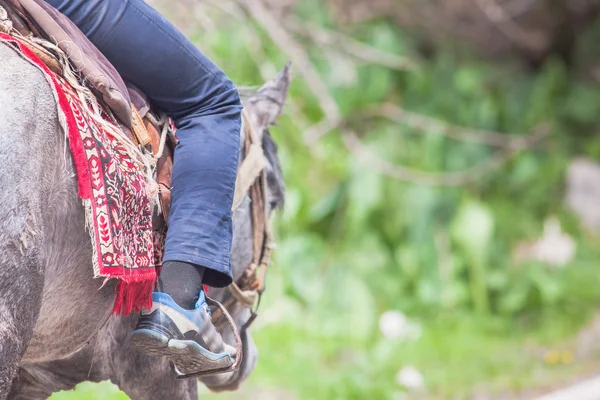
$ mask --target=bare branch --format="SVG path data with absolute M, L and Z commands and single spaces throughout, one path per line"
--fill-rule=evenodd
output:
M 247 15 L 236 0 L 203 0 L 203 4 L 209 5 L 219 10 L 223 13 L 233 18 L 238 21 L 243 22 L 249 22 Z M 194 3 L 197 1 L 195 0 L 186 0 L 186 1 Z
M 213 20 L 206 13 L 204 9 L 201 4 L 196 4 L 192 8 L 195 19 L 201 26 L 205 32 L 213 32 L 217 30 L 217 27 Z
M 326 119 L 319 122 L 307 128 L 304 132 L 304 139 L 306 144 L 310 147 L 317 143 L 320 138 L 329 132 L 343 124 L 344 120 L 341 118 L 335 120 L 331 119 Z
M 406 125 L 423 132 L 435 132 L 450 138 L 463 141 L 483 144 L 496 147 L 509 148 L 520 148 L 523 144 L 527 142 L 528 138 L 521 136 L 514 136 L 496 131 L 478 130 L 471 129 L 448 123 L 438 119 L 408 111 L 390 103 L 385 104 L 367 109 L 365 112 L 360 114 L 360 118 L 368 118 L 381 117 L 401 124 Z
M 349 151 L 364 162 L 366 166 L 379 173 L 398 180 L 429 186 L 462 186 L 477 181 L 487 174 L 499 168 L 512 158 L 520 151 L 525 149 L 547 136 L 550 132 L 549 125 L 542 125 L 535 129 L 527 137 L 527 141 L 514 148 L 500 150 L 483 162 L 463 171 L 440 173 L 434 173 L 422 171 L 395 164 L 382 160 L 371 151 L 365 147 L 354 131 L 345 128 L 343 134 L 343 141 Z
M 305 79 L 308 86 L 319 101 L 327 120 L 334 121 L 338 121 L 342 118 L 338 105 L 329 92 L 327 87 L 311 62 L 304 48 L 299 44 L 295 40 L 266 7 L 261 0 L 240 0 L 239 2 L 256 21 L 265 29 L 272 39 L 290 58 L 300 73 Z
M 217 9 L 235 20 L 240 22 L 240 26 L 244 28 L 245 32 L 245 38 L 250 47 L 249 53 L 254 63 L 259 70 L 263 80 L 267 81 L 277 74 L 278 70 L 274 64 L 270 62 L 264 51 L 264 47 L 261 37 L 255 31 L 250 23 L 247 15 L 236 1 L 232 0 L 205 0 L 205 3 Z M 302 114 L 300 106 L 290 97 L 287 101 L 287 108 L 297 125 L 301 127 L 306 127 L 310 125 L 306 117 Z M 312 155 L 319 156 L 315 151 Z
M 378 49 L 339 32 L 329 30 L 310 24 L 301 23 L 296 19 L 291 17 L 286 20 L 286 26 L 290 26 L 291 30 L 300 35 L 310 38 L 317 44 L 328 46 L 335 46 L 357 59 L 366 62 L 386 67 L 390 69 L 402 71 L 412 70 L 416 68 L 416 63 L 409 59 Z
M 502 6 L 496 3 L 495 0 L 473 0 L 487 18 L 509 39 L 520 47 L 533 51 L 539 51 L 544 48 L 546 44 L 544 38 L 540 35 L 534 32 L 528 32 L 518 25 Z
M 540 0 L 512 0 L 503 5 L 505 12 L 507 18 L 513 19 L 518 17 L 530 11 Z
M 264 51 L 263 43 L 259 35 L 255 31 L 251 25 L 248 16 L 237 2 L 229 0 L 204 0 L 205 3 L 217 9 L 235 20 L 241 22 L 238 26 L 244 30 L 244 37 L 250 48 L 249 55 L 261 74 L 262 80 L 267 81 L 277 74 L 278 70 L 273 63 L 270 62 Z

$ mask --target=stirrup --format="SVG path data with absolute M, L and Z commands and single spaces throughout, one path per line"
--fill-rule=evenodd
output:
M 217 368 L 209 370 L 186 374 L 180 371 L 173 362 L 170 362 L 171 368 L 177 379 L 183 379 L 194 378 L 238 371 L 242 361 L 243 353 L 242 341 L 238 330 L 232 317 L 223 305 L 217 301 L 206 296 L 206 302 L 210 305 L 217 306 L 225 317 L 233 333 L 236 344 L 236 352 L 235 359 L 232 365 L 225 367 Z

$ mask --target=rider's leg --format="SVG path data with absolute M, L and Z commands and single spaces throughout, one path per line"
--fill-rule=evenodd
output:
M 46 0 L 71 19 L 106 56 L 123 76 L 145 92 L 155 106 L 172 117 L 178 129 L 179 144 L 175 151 L 173 174 L 172 202 L 163 271 L 163 287 L 178 299 L 182 287 L 190 297 L 180 306 L 187 308 L 196 300 L 200 283 L 220 287 L 228 285 L 231 281 L 230 253 L 232 234 L 232 205 L 239 152 L 239 134 L 241 123 L 241 103 L 235 86 L 218 68 L 199 51 L 170 23 L 142 0 Z M 155 294 L 156 313 L 165 308 L 176 308 L 179 314 L 185 311 L 161 294 Z M 216 332 L 207 319 L 212 330 L 203 338 L 205 347 L 215 346 L 217 352 L 223 349 L 215 336 Z M 181 263 L 187 264 L 187 268 L 205 267 L 196 273 L 185 273 L 186 279 L 176 272 Z M 197 324 L 203 323 L 206 319 L 185 314 Z M 196 306 L 196 310 L 205 310 L 201 300 Z
M 203 276 L 205 269 L 196 265 L 175 261 L 166 261 L 163 266 L 162 272 L 158 282 L 158 291 L 168 293 L 175 302 L 185 309 L 193 309 L 195 305 L 198 294 L 202 289 Z
M 210 286 L 227 286 L 231 281 L 230 251 L 231 243 L 231 211 L 239 151 L 239 134 L 241 123 L 241 103 L 235 86 L 221 71 L 161 15 L 141 0 L 46 0 L 70 18 L 106 56 L 124 78 L 132 82 L 146 93 L 156 107 L 170 115 L 177 126 L 180 143 L 176 150 L 173 172 L 172 203 L 165 261 L 182 261 L 206 267 L 204 282 Z

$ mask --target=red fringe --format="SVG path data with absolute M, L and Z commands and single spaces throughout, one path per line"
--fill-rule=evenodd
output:
M 152 305 L 152 292 L 155 285 L 155 281 L 127 282 L 123 280 L 119 280 L 116 287 L 116 297 L 113 310 L 114 314 L 127 316 L 133 312 L 140 312 L 142 308 L 151 309 Z

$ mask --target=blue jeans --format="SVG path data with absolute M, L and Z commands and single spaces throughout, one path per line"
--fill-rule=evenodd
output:
M 175 151 L 172 184 L 172 201 L 164 261 L 180 261 L 205 266 L 204 284 L 221 288 L 232 281 L 230 258 L 232 235 L 232 205 L 240 146 L 241 104 L 236 87 L 222 72 L 158 12 L 141 0 L 47 0 L 47 2 L 71 19 L 108 59 L 124 78 L 145 92 L 155 107 L 169 115 L 176 125 L 180 142 Z

